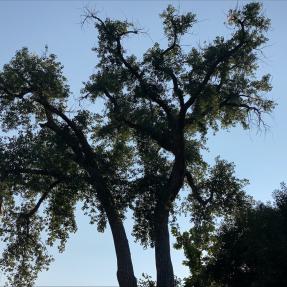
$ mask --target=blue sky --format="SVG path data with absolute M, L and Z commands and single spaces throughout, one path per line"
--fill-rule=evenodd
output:
M 46 43 L 50 52 L 55 53 L 63 64 L 65 73 L 75 97 L 79 94 L 82 84 L 93 71 L 97 59 L 91 48 L 96 45 L 97 34 L 91 25 L 80 26 L 81 16 L 85 7 L 96 8 L 102 17 L 128 18 L 149 33 L 126 42 L 128 50 L 138 55 L 156 41 L 164 44 L 165 40 L 162 34 L 160 21 L 158 15 L 170 2 L 182 11 L 191 11 L 197 14 L 198 22 L 186 40 L 186 45 L 193 43 L 201 43 L 205 40 L 210 41 L 217 35 L 225 34 L 227 30 L 223 24 L 226 13 L 229 9 L 248 2 L 237 1 L 190 1 L 0 1 L 0 62 L 1 66 L 10 60 L 16 50 L 24 46 L 37 53 L 44 53 Z M 272 28 L 268 35 L 270 40 L 261 58 L 259 73 L 269 72 L 272 76 L 273 91 L 269 94 L 278 104 L 272 115 L 266 119 L 270 129 L 259 131 L 255 126 L 249 131 L 244 131 L 240 128 L 234 128 L 228 131 L 221 132 L 211 137 L 208 143 L 210 150 L 205 159 L 211 162 L 218 155 L 227 160 L 235 162 L 237 175 L 250 180 L 250 184 L 246 191 L 257 199 L 263 201 L 270 200 L 272 191 L 279 186 L 280 181 L 287 181 L 286 169 L 287 161 L 286 149 L 287 145 L 286 125 L 287 121 L 286 80 L 286 70 L 287 62 L 286 58 L 287 44 L 286 34 L 287 20 L 287 1 L 264 1 L 264 12 L 272 21 Z M 53 250 L 56 259 L 48 272 L 41 273 L 37 282 L 38 285 L 117 285 L 115 272 L 116 266 L 112 239 L 109 230 L 102 234 L 97 233 L 95 226 L 89 225 L 89 220 L 78 210 L 78 233 L 71 236 L 64 253 L 59 255 Z M 153 250 L 144 250 L 130 238 L 135 271 L 138 276 L 143 272 L 155 275 L 155 270 Z M 183 258 L 182 254 L 178 251 L 174 251 L 173 256 L 175 272 L 180 278 L 187 274 L 187 270 L 180 264 Z M 125 224 L 129 234 L 131 230 L 132 223 L 129 217 Z M 182 219 L 183 229 L 188 228 L 187 220 Z M 0 286 L 5 277 L 0 273 Z

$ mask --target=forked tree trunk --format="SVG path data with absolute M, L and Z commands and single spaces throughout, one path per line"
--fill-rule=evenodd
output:
M 174 274 L 173 269 L 170 252 L 170 248 L 169 229 L 168 225 L 169 211 L 167 210 L 161 210 L 156 218 L 155 233 L 155 254 L 157 273 L 157 287 L 174 287 L 175 285 Z

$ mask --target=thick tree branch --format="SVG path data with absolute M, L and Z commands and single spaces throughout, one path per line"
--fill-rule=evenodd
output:
M 173 72 L 174 71 L 170 71 L 169 73 L 173 83 L 174 93 L 177 97 L 179 101 L 180 105 L 180 108 L 183 109 L 184 107 L 184 101 L 183 92 L 181 88 L 180 90 L 178 78 L 176 76 Z
M 192 195 L 202 206 L 206 206 L 207 204 L 212 202 L 214 194 L 214 191 L 212 190 L 211 189 L 210 194 L 208 198 L 204 199 L 202 197 L 200 193 L 200 189 L 196 184 L 193 178 L 193 177 L 190 172 L 186 171 L 185 174 L 186 179 L 188 184 L 192 190 Z
M 161 98 L 154 90 L 155 87 L 148 83 L 147 83 L 142 74 L 127 61 L 123 54 L 123 49 L 121 41 L 122 37 L 128 34 L 137 34 L 138 32 L 137 30 L 131 31 L 127 31 L 120 33 L 116 33 L 113 35 L 110 34 L 112 33 L 108 30 L 105 22 L 95 15 L 95 13 L 88 11 L 84 21 L 86 21 L 90 18 L 98 22 L 105 32 L 107 34 L 113 37 L 116 44 L 116 49 L 114 50 L 110 48 L 111 54 L 118 58 L 124 66 L 131 74 L 134 77 L 138 80 L 143 91 L 147 95 L 146 98 L 150 99 L 162 108 L 166 114 L 168 120 L 170 125 L 174 126 L 175 119 L 173 115 L 172 110 L 167 103 L 163 100 Z
M 142 134 L 149 136 L 157 142 L 158 142 L 160 146 L 173 153 L 174 149 L 174 148 L 164 136 L 161 136 L 154 131 L 153 129 L 149 129 L 145 126 L 138 123 L 132 121 L 125 117 L 125 114 L 120 111 L 120 108 L 118 103 L 115 97 L 113 97 L 105 88 L 104 92 L 106 96 L 110 101 L 113 105 L 118 117 L 120 117 L 120 120 L 126 124 L 129 127 L 133 129 Z
M 45 127 L 50 129 L 54 132 L 61 138 L 62 138 L 67 145 L 71 148 L 74 153 L 75 154 L 77 163 L 82 163 L 84 158 L 84 156 L 82 150 L 76 137 L 71 134 L 68 129 L 58 126 L 54 120 L 52 116 L 52 114 L 49 110 L 45 109 L 47 119 L 47 123 L 40 124 L 41 127 L 45 128 Z
M 74 121 L 70 119 L 60 110 L 52 105 L 43 97 L 39 97 L 37 100 L 39 103 L 43 105 L 45 109 L 50 111 L 50 112 L 55 114 L 61 118 L 72 130 L 76 136 L 78 138 L 79 142 L 83 148 L 84 152 L 89 156 L 94 156 L 94 154 L 93 150 L 87 141 L 86 137 L 83 133 L 74 122 Z M 51 117 L 49 117 L 51 122 Z
M 163 100 L 161 99 L 160 95 L 159 95 L 154 91 L 155 87 L 151 85 L 144 80 L 143 75 L 138 72 L 125 58 L 123 55 L 122 51 L 123 49 L 121 43 L 121 39 L 119 36 L 116 40 L 117 46 L 117 55 L 124 65 L 129 71 L 138 81 L 143 91 L 147 94 L 146 98 L 151 100 L 157 104 L 165 111 L 168 121 L 171 126 L 174 126 L 175 120 L 173 113 L 171 109 L 167 103 Z
M 181 109 L 185 108 L 184 107 L 184 103 L 183 92 L 179 84 L 179 80 L 174 73 L 171 67 L 161 67 L 161 64 L 164 63 L 164 60 L 163 57 L 159 64 L 156 65 L 156 68 L 164 73 L 169 77 L 171 78 L 173 84 L 173 88 L 174 94 L 178 99 L 180 104 Z
M 227 52 L 216 59 L 209 69 L 200 85 L 199 86 L 193 97 L 190 97 L 188 101 L 185 104 L 184 111 L 186 114 L 186 112 L 190 106 L 191 106 L 204 90 L 205 89 L 207 84 L 211 77 L 215 72 L 218 66 L 222 63 L 229 60 L 245 43 L 245 31 L 244 22 L 241 22 L 241 34 L 242 34 L 240 42 L 232 49 L 228 51 Z

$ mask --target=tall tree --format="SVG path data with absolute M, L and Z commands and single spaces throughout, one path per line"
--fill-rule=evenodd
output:
M 0 74 L 0 114 L 3 131 L 8 131 L 7 136 L 1 138 L 0 150 L 1 192 L 0 197 L 1 217 L 0 236 L 7 245 L 1 260 L 1 269 L 11 275 L 9 279 L 12 286 L 32 286 L 38 272 L 47 266 L 51 260 L 45 247 L 59 241 L 59 248 L 61 252 L 70 233 L 76 231 L 74 213 L 76 202 L 84 202 L 84 208 L 91 216 L 92 221 L 97 222 L 100 232 L 104 229 L 108 220 L 112 232 L 117 258 L 117 277 L 121 287 L 136 287 L 137 283 L 134 275 L 129 246 L 123 223 L 124 211 L 128 203 L 126 191 L 132 149 L 126 143 L 124 134 L 105 137 L 100 135 L 100 125 L 95 114 L 84 108 L 74 112 L 68 108 L 69 90 L 62 72 L 62 66 L 53 55 L 39 57 L 23 47 L 3 69 Z M 46 244 L 42 242 L 43 235 L 47 237 Z
M 181 46 L 181 39 L 196 22 L 195 14 L 189 13 L 180 16 L 171 5 L 161 14 L 165 35 L 168 41 L 168 48 L 161 48 L 157 42 L 138 60 L 135 55 L 128 55 L 123 44 L 125 38 L 141 32 L 131 22 L 108 19 L 102 20 L 93 11 L 88 12 L 87 19 L 94 21 L 98 34 L 98 47 L 94 49 L 100 59 L 96 73 L 92 75 L 85 88 L 88 97 L 92 100 L 103 97 L 106 101 L 109 119 L 109 127 L 116 129 L 120 126 L 129 130 L 137 152 L 137 157 L 141 166 L 139 178 L 134 182 L 136 198 L 134 206 L 136 220 L 134 234 L 144 244 L 152 244 L 155 248 L 158 287 L 174 287 L 174 276 L 170 253 L 169 230 L 169 217 L 174 211 L 173 207 L 185 180 L 191 188 L 192 192 L 190 199 L 205 204 L 212 200 L 216 189 L 224 182 L 218 177 L 216 185 L 209 188 L 201 186 L 202 178 L 208 169 L 200 154 L 207 138 L 208 129 L 215 131 L 240 124 L 248 129 L 253 118 L 262 123 L 262 113 L 271 111 L 274 105 L 272 101 L 264 98 L 264 93 L 270 91 L 269 75 L 265 75 L 260 79 L 256 78 L 257 61 L 260 49 L 267 40 L 265 34 L 271 22 L 261 13 L 261 5 L 257 3 L 249 3 L 240 10 L 229 10 L 227 23 L 232 31 L 228 39 L 219 36 L 212 42 L 198 48 L 194 46 L 188 51 Z
M 219 36 L 211 43 L 201 48 L 193 47 L 189 52 L 182 49 L 180 40 L 196 21 L 194 14 L 178 15 L 176 10 L 170 6 L 161 14 L 169 46 L 163 50 L 157 43 L 138 60 L 132 55 L 127 55 L 123 47 L 123 38 L 140 32 L 130 22 L 107 19 L 102 21 L 95 13 L 88 12 L 86 19 L 95 21 L 99 42 L 95 50 L 99 57 L 97 71 L 85 85 L 83 98 L 93 102 L 100 97 L 105 98 L 106 116 L 99 121 L 96 114 L 86 109 L 70 112 L 68 107 L 69 91 L 62 73 L 62 68 L 53 55 L 40 57 L 33 55 L 26 49 L 19 51 L 9 64 L 5 65 L 0 75 L 0 106 L 2 127 L 7 130 L 17 130 L 15 136 L 2 139 L 1 148 L 1 201 L 2 221 L 1 235 L 8 244 L 1 266 L 8 272 L 18 268 L 13 285 L 30 284 L 35 278 L 34 274 L 49 263 L 44 246 L 40 241 L 42 231 L 48 231 L 48 244 L 58 239 L 64 244 L 69 232 L 75 230 L 73 211 L 76 202 L 84 200 L 99 228 L 104 228 L 107 219 L 112 229 L 118 264 L 118 279 L 121 286 L 136 286 L 128 243 L 122 221 L 125 209 L 129 204 L 134 209 L 135 223 L 134 234 L 143 244 L 155 246 L 158 287 L 174 286 L 173 268 L 170 256 L 169 229 L 169 217 L 174 211 L 175 200 L 183 186 L 185 179 L 192 191 L 187 201 L 205 206 L 219 198 L 218 204 L 229 202 L 231 196 L 224 196 L 229 183 L 225 176 L 229 176 L 227 163 L 218 161 L 212 174 L 215 181 L 205 179 L 209 169 L 199 153 L 205 144 L 207 131 L 233 126 L 240 122 L 247 129 L 254 114 L 260 122 L 262 113 L 272 111 L 273 101 L 264 99 L 262 93 L 271 90 L 268 74 L 258 81 L 255 76 L 257 66 L 258 50 L 267 40 L 264 34 L 269 26 L 269 20 L 261 15 L 261 6 L 256 3 L 246 5 L 242 10 L 230 10 L 227 22 L 234 28 L 229 40 Z M 240 193 L 242 183 L 233 180 L 231 192 L 235 197 Z

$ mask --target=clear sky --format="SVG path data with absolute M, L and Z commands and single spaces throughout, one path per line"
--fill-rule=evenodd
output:
M 76 98 L 83 83 L 93 71 L 96 63 L 96 56 L 90 49 L 96 45 L 97 33 L 90 25 L 81 26 L 81 16 L 85 7 L 96 8 L 102 17 L 128 18 L 149 33 L 127 42 L 128 50 L 138 55 L 154 42 L 165 43 L 158 14 L 171 2 L 182 11 L 191 11 L 196 13 L 198 17 L 198 22 L 184 44 L 201 43 L 205 40 L 210 41 L 217 35 L 225 34 L 227 30 L 223 24 L 227 10 L 247 2 L 240 1 L 126 1 L 6 1 L 0 0 L 0 66 L 8 62 L 17 50 L 24 46 L 37 53 L 44 53 L 46 43 L 50 52 L 55 53 L 63 64 L 65 73 Z M 272 21 L 272 28 L 269 33 L 269 42 L 261 58 L 259 73 L 269 72 L 272 76 L 273 91 L 269 94 L 278 104 L 273 114 L 265 119 L 269 125 L 268 131 L 258 131 L 255 127 L 248 131 L 244 131 L 240 128 L 234 128 L 227 132 L 222 132 L 210 137 L 209 144 L 210 151 L 206 156 L 207 161 L 211 161 L 218 155 L 225 159 L 235 162 L 237 175 L 242 178 L 248 178 L 250 182 L 247 192 L 262 201 L 270 200 L 272 191 L 279 186 L 280 181 L 287 181 L 286 167 L 287 163 L 287 136 L 286 132 L 287 118 L 286 86 L 287 48 L 286 28 L 287 24 L 287 1 L 271 1 L 264 1 L 264 12 Z M 42 272 L 36 284 L 55 286 L 63 285 L 67 286 L 86 285 L 117 285 L 116 276 L 116 262 L 111 235 L 109 229 L 103 234 L 97 233 L 95 226 L 89 225 L 89 220 L 78 210 L 78 223 L 79 229 L 77 234 L 71 236 L 64 253 L 59 255 L 53 250 L 56 259 L 48 272 Z M 155 268 L 153 250 L 144 250 L 130 238 L 134 266 L 137 277 L 143 272 L 155 275 Z M 173 251 L 174 268 L 176 275 L 182 277 L 187 274 L 187 270 L 180 264 L 183 258 L 182 254 L 178 251 Z M 127 233 L 131 231 L 132 221 L 128 218 L 126 222 Z M 0 285 L 3 284 L 4 276 L 0 273 Z M 189 225 L 185 223 L 183 229 L 187 229 Z

